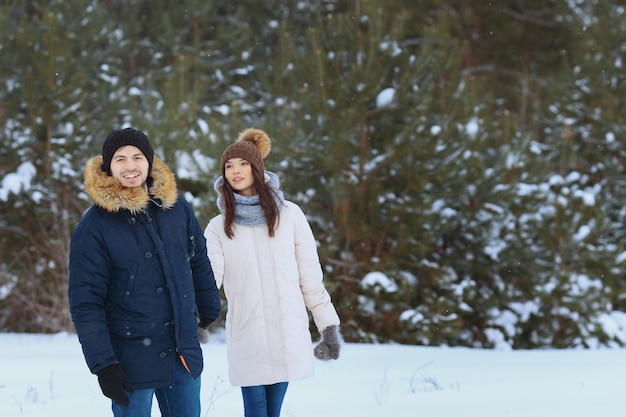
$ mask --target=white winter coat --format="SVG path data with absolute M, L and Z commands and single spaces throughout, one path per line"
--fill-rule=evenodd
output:
M 312 376 L 314 372 L 314 360 L 307 308 L 311 311 L 315 324 L 319 331 L 331 325 L 339 325 L 339 318 L 322 281 L 323 275 L 312 230 L 302 210 L 294 203 L 287 201 L 280 213 L 280 220 L 274 237 L 269 237 L 266 225 L 254 226 L 233 225 L 234 237 L 230 240 L 224 232 L 222 215 L 218 215 L 211 220 L 205 230 L 208 252 L 218 289 L 223 284 L 228 307 L 226 318 L 227 348 L 230 381 L 233 386 L 252 386 L 294 381 Z

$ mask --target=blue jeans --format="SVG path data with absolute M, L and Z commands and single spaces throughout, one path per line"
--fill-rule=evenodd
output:
M 245 417 L 279 417 L 284 397 L 288 386 L 288 382 L 275 383 L 277 384 L 256 386 L 242 387 L 242 391 Z
M 201 380 L 200 376 L 194 379 L 191 375 L 182 365 L 180 361 L 176 361 L 173 372 L 173 384 L 171 387 L 154 389 L 136 389 L 134 393 L 126 393 L 130 399 L 130 403 L 128 407 L 122 407 L 112 401 L 112 409 L 114 417 L 150 417 L 151 415 L 153 396 L 156 396 L 158 402 L 162 417 L 200 417 L 200 390 Z

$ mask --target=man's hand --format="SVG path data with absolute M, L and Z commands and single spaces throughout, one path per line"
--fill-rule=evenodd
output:
M 135 390 L 128 382 L 123 372 L 119 363 L 116 363 L 104 368 L 96 373 L 98 377 L 99 384 L 104 395 L 108 397 L 121 406 L 125 407 L 129 405 L 129 399 L 125 392 L 133 393 Z

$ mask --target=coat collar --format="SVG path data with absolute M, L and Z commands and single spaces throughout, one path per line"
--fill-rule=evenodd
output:
M 164 210 L 172 207 L 176 202 L 178 195 L 174 175 L 166 164 L 155 155 L 152 170 L 148 181 L 150 185 L 147 193 L 142 187 L 129 188 L 122 186 L 120 182 L 101 169 L 103 160 L 101 156 L 96 156 L 87 161 L 85 169 L 85 191 L 96 205 L 111 213 L 117 212 L 121 210 L 128 210 L 134 214 L 144 211 L 152 197 L 160 200 Z

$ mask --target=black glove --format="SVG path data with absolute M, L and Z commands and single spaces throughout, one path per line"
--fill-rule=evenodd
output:
M 314 353 L 315 357 L 321 360 L 338 359 L 340 350 L 340 341 L 338 327 L 339 326 L 333 325 L 326 327 L 322 332 L 322 338 L 320 342 L 314 349 Z
M 209 318 L 200 316 L 198 324 L 198 336 L 200 343 L 205 344 L 209 342 L 209 334 L 208 327 L 216 320 Z
M 99 384 L 104 395 L 108 397 L 121 406 L 125 407 L 129 405 L 129 399 L 125 392 L 125 390 L 131 393 L 135 391 L 133 387 L 128 382 L 118 362 L 104 368 L 96 373 L 98 377 Z

